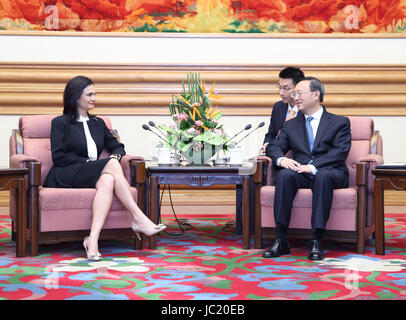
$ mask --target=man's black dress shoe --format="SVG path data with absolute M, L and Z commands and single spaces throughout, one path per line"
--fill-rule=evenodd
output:
M 287 241 L 283 241 L 279 239 L 276 239 L 270 249 L 266 250 L 263 254 L 263 257 L 266 258 L 273 258 L 278 257 L 282 255 L 285 255 L 290 254 L 290 250 Z
M 322 242 L 318 240 L 311 240 L 310 245 L 310 249 L 308 258 L 315 261 L 324 259 L 324 255 L 322 247 Z

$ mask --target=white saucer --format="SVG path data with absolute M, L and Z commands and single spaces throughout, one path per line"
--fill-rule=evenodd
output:
M 245 164 L 245 162 L 234 162 L 236 163 L 229 162 L 228 164 L 232 166 L 241 166 Z
M 171 162 L 157 162 L 158 165 L 172 165 L 175 163 Z

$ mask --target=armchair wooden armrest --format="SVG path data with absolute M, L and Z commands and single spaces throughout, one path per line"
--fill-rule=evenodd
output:
M 10 167 L 15 168 L 26 168 L 28 163 L 31 162 L 39 162 L 39 160 L 37 158 L 23 154 L 15 154 L 10 157 L 9 162 Z
M 367 170 L 368 180 L 368 189 L 371 194 L 373 193 L 374 189 L 374 177 L 372 173 L 372 170 L 378 165 L 382 164 L 384 161 L 382 156 L 378 154 L 368 154 L 368 155 L 360 160 L 360 163 L 364 163 L 368 164 Z
M 128 161 L 128 165 L 130 169 L 131 182 L 130 184 L 137 189 L 137 204 L 143 212 L 147 212 L 146 203 L 146 168 L 144 159 L 141 157 L 131 157 Z
M 356 166 L 356 174 L 357 196 L 357 252 L 364 252 L 364 242 L 375 230 L 374 224 L 368 226 L 368 195 L 373 192 L 373 178 L 371 175 L 371 164 L 375 165 L 375 161 L 359 161 Z
M 264 156 L 259 156 L 257 157 L 256 158 L 257 164 L 261 162 L 261 166 L 257 166 L 257 170 L 256 175 L 261 175 L 254 178 L 259 182 L 257 183 L 262 183 L 268 185 L 270 185 L 272 180 L 272 160 L 270 157 Z
M 383 156 L 382 156 L 378 154 L 368 154 L 367 156 L 361 159 L 360 158 L 360 162 L 368 162 L 375 166 L 375 165 L 379 165 L 383 163 L 384 161 Z

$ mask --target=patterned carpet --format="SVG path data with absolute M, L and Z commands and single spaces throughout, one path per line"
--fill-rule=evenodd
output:
M 129 243 L 114 241 L 104 241 L 99 244 L 104 260 L 97 262 L 86 261 L 81 243 L 72 243 L 41 246 L 39 257 L 15 258 L 15 243 L 10 240 L 10 220 L 3 216 L 0 220 L 0 299 L 11 300 L 167 300 L 406 300 L 406 218 L 402 215 L 395 214 L 386 216 L 386 256 L 375 256 L 373 241 L 368 242 L 365 255 L 357 255 L 353 244 L 325 243 L 325 259 L 317 263 L 307 259 L 307 242 L 298 241 L 291 244 L 292 255 L 273 259 L 262 259 L 262 250 L 241 250 L 241 238 L 228 230 L 228 223 L 231 218 L 227 216 L 209 216 L 205 218 L 189 216 L 187 222 L 191 225 L 184 234 L 175 236 L 163 232 L 159 238 L 157 251 L 145 248 L 141 251 L 133 251 Z M 179 227 L 173 219 L 166 218 L 171 233 L 180 233 Z

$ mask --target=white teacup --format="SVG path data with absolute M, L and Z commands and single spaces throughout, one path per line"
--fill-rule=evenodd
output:
M 169 148 L 159 148 L 157 151 L 158 162 L 160 163 L 169 164 L 171 160 L 171 153 Z
M 243 161 L 243 149 L 238 147 L 229 150 L 230 160 L 229 164 L 241 164 Z

